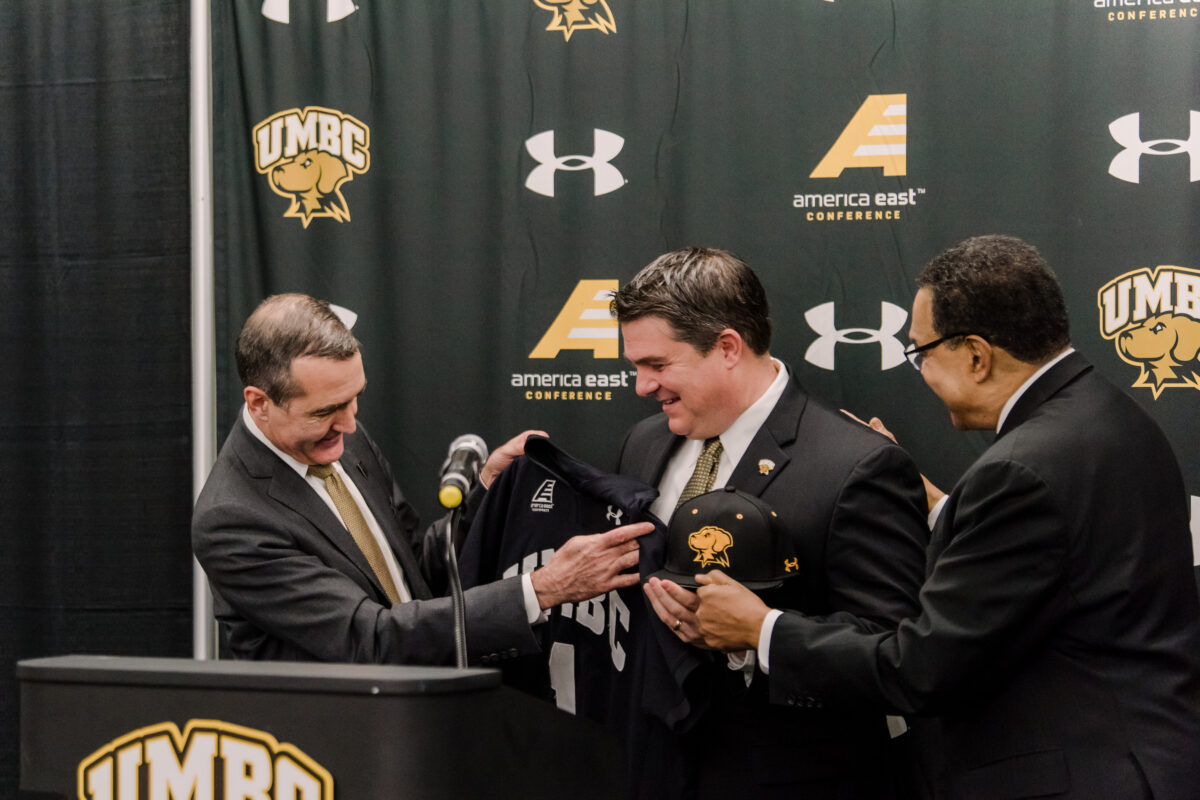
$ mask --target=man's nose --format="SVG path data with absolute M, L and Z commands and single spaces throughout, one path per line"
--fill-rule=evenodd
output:
M 336 413 L 334 418 L 333 427 L 338 431 L 345 434 L 354 433 L 356 429 L 356 421 L 355 417 L 357 408 L 357 402 L 356 400 L 341 409 Z
M 657 380 L 650 373 L 638 368 L 635 380 L 635 390 L 638 395 L 642 397 L 646 397 L 655 393 L 659 387 Z

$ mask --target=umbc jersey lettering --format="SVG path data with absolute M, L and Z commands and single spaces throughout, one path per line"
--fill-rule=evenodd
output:
M 664 728 L 678 731 L 690 726 L 699 711 L 683 691 L 684 681 L 702 661 L 699 652 L 683 644 L 659 622 L 639 585 L 581 602 L 564 604 L 551 610 L 548 621 L 534 627 L 542 645 L 542 654 L 507 661 L 502 667 L 505 683 L 556 703 L 560 708 L 603 724 L 623 739 L 630 758 L 629 777 L 640 782 L 654 767 L 646 762 L 645 738 L 652 729 L 658 737 Z M 658 491 L 636 479 L 604 473 L 570 456 L 542 437 L 529 437 L 524 456 L 515 460 L 491 486 L 466 538 L 458 560 L 464 588 L 531 571 L 545 563 L 570 536 L 603 532 L 619 525 L 649 520 L 656 530 L 640 538 L 640 572 L 643 578 L 660 569 L 665 557 L 666 527 L 648 511 Z

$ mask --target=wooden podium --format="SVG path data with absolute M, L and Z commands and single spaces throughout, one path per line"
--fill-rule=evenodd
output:
M 502 685 L 498 671 L 488 669 L 192 660 L 89 656 L 67 656 L 18 662 L 21 697 L 20 742 L 20 799 L 140 800 L 155 797 L 201 800 L 316 800 L 521 798 L 623 799 L 624 761 L 618 742 L 598 726 Z

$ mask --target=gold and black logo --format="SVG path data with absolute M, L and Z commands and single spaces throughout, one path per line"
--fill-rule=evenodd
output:
M 727 531 L 717 526 L 707 525 L 692 533 L 688 537 L 688 545 L 696 554 L 694 561 L 699 563 L 701 567 L 707 567 L 714 564 L 728 568 L 730 564 L 728 551 L 734 546 L 732 535 Z
M 580 30 L 597 30 L 607 35 L 616 32 L 616 24 L 611 10 L 605 0 L 534 0 L 534 4 L 540 8 L 552 12 L 553 16 L 545 30 L 562 32 L 565 40 L 569 41 L 573 33 Z
M 77 788 L 79 800 L 131 800 L 172 797 L 196 800 L 226 800 L 263 797 L 286 798 L 293 800 L 334 800 L 333 778 L 327 770 L 293 745 L 279 742 L 268 733 L 221 721 L 196 719 L 188 721 L 182 731 L 171 721 L 140 728 L 113 740 L 86 757 L 77 768 Z
M 1106 283 L 1097 294 L 1102 336 L 1113 341 L 1120 359 L 1141 369 L 1132 386 L 1150 388 L 1156 400 L 1165 388 L 1186 387 L 1200 390 L 1200 271 L 1174 266 L 1159 266 L 1152 270 L 1142 269 L 1130 271 Z
M 341 222 L 350 220 L 349 209 L 341 190 L 342 185 L 370 168 L 369 129 L 356 118 L 333 109 L 311 106 L 303 109 L 294 108 L 276 113 L 254 127 L 255 166 L 259 173 L 267 175 L 272 190 L 291 201 L 283 216 L 299 218 L 305 229 L 314 218 L 325 217 Z

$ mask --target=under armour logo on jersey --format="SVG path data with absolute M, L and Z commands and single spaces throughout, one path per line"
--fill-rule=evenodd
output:
M 546 479 L 540 485 L 532 497 L 530 507 L 531 511 L 540 512 L 548 512 L 552 510 L 554 506 L 554 488 L 557 480 L 552 479 Z
M 620 526 L 624 511 L 609 504 L 607 507 L 606 519 L 610 521 L 614 527 Z
M 1140 160 L 1143 155 L 1165 156 L 1188 153 L 1190 166 L 1189 177 L 1190 182 L 1200 181 L 1200 137 L 1200 111 L 1189 111 L 1190 128 L 1188 140 L 1170 139 L 1142 141 L 1140 129 L 1140 113 L 1132 113 L 1121 117 L 1109 124 L 1109 131 L 1115 141 L 1125 148 L 1111 160 L 1108 172 L 1115 177 L 1127 182 L 1140 183 Z M 1159 149 L 1159 147 L 1174 145 L 1172 149 Z
M 816 306 L 805 313 L 805 318 L 810 327 L 821 336 L 809 346 L 805 354 L 805 360 L 823 369 L 835 370 L 835 349 L 837 344 L 858 344 L 879 343 L 881 350 L 881 370 L 887 370 L 905 362 L 904 344 L 894 336 L 903 328 L 907 318 L 907 312 L 898 306 L 882 300 L 880 314 L 881 320 L 879 329 L 861 328 L 848 328 L 836 329 L 835 324 L 835 302 L 829 302 Z
M 525 182 L 525 187 L 539 194 L 550 197 L 555 197 L 555 175 L 558 170 L 570 171 L 593 170 L 594 196 L 606 194 L 621 188 L 626 183 L 622 173 L 609 162 L 619 154 L 623 147 L 624 139 L 619 135 L 599 129 L 593 129 L 594 142 L 592 155 L 573 155 L 557 156 L 555 150 L 555 134 L 553 130 L 545 131 L 527 139 L 525 145 L 528 152 L 540 164 L 530 172 Z

